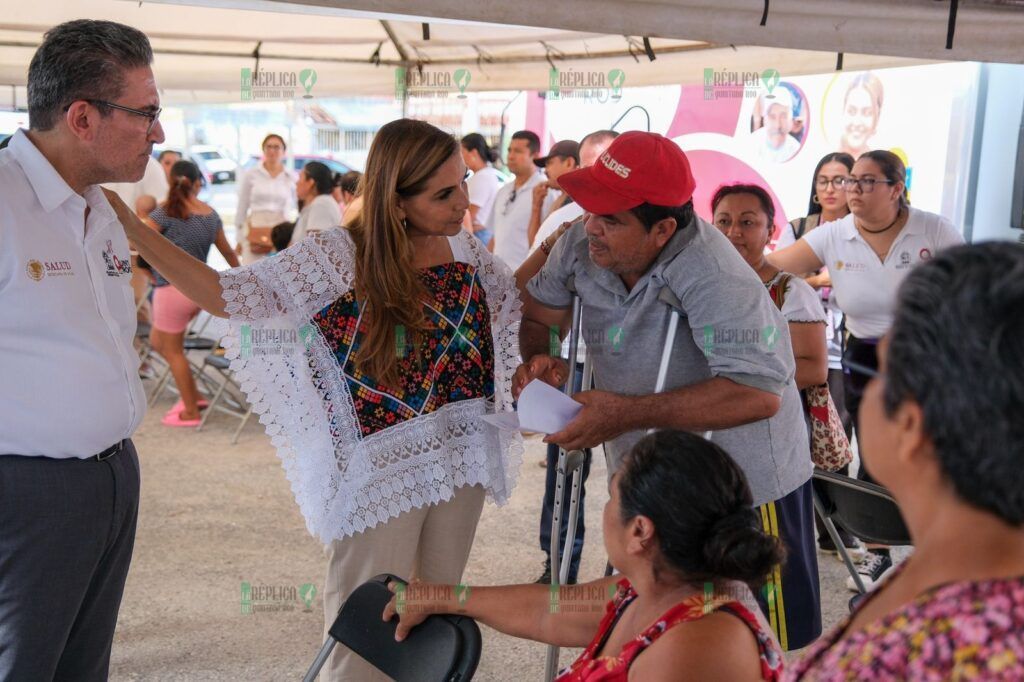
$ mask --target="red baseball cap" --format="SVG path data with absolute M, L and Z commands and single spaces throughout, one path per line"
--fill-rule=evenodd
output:
M 673 207 L 683 205 L 691 199 L 696 185 L 686 156 L 677 144 L 659 134 L 635 131 L 619 135 L 592 166 L 567 173 L 559 177 L 559 184 L 585 211 L 600 215 L 608 215 L 631 209 L 644 203 Z

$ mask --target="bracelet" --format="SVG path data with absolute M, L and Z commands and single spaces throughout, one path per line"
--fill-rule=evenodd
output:
M 552 246 L 549 242 L 550 237 L 543 239 L 539 246 L 540 250 L 547 256 L 549 256 L 551 251 Z

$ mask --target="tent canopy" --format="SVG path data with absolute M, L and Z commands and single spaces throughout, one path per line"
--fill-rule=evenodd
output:
M 764 26 L 760 25 L 766 3 L 749 0 L 658 0 L 517 0 L 513 2 L 466 3 L 462 0 L 208 0 L 141 2 L 137 0 L 63 0 L 56 2 L 16 3 L 0 17 L 0 86 L 0 105 L 25 104 L 23 85 L 29 61 L 47 28 L 73 18 L 111 19 L 135 26 L 150 36 L 156 55 L 155 70 L 167 104 L 206 101 L 239 102 L 242 68 L 294 73 L 313 68 L 318 78 L 310 93 L 319 97 L 395 94 L 396 68 L 449 73 L 461 67 L 470 74 L 467 90 L 547 89 L 552 66 L 564 72 L 603 73 L 619 68 L 624 74 L 624 86 L 703 83 L 706 68 L 721 72 L 758 72 L 776 68 L 783 77 L 832 71 L 842 51 L 844 70 L 906 65 L 930 60 L 1024 61 L 1020 40 L 1024 33 L 1024 0 L 962 0 L 951 51 L 946 49 L 949 4 L 927 0 L 841 2 L 821 0 L 774 0 Z

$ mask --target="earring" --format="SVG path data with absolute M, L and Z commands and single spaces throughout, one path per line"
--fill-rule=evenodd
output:
M 817 194 L 815 194 L 812 196 L 812 200 L 814 204 L 820 204 L 820 202 Z

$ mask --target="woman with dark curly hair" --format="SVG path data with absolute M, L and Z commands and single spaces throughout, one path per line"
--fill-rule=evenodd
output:
M 757 589 L 785 553 L 780 542 L 762 531 L 745 475 L 722 448 L 698 436 L 683 431 L 660 431 L 645 437 L 636 444 L 610 482 L 610 499 L 603 512 L 603 536 L 610 561 L 622 574 L 578 585 L 549 586 L 536 584 L 464 588 L 419 583 L 391 586 L 398 594 L 384 611 L 384 619 L 400 616 L 395 638 L 402 639 L 431 613 L 462 613 L 504 633 L 564 647 L 585 647 L 583 654 L 557 677 L 557 682 L 631 680 L 777 680 L 782 667 L 782 653 L 758 610 L 751 588 Z M 437 595 L 454 597 L 439 601 Z
M 900 507 L 915 546 L 914 554 L 860 604 L 851 617 L 822 639 L 794 669 L 792 680 L 1024 680 L 1024 421 L 1019 414 L 1024 395 L 1024 244 L 991 243 L 951 248 L 911 272 L 900 288 L 892 327 L 879 346 L 880 369 L 866 386 L 859 417 L 864 433 L 860 451 L 876 479 L 890 490 Z

